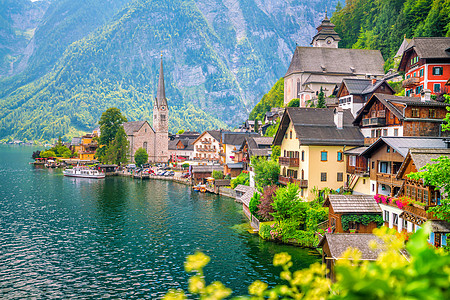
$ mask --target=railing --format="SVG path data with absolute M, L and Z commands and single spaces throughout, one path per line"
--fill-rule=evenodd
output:
M 423 218 L 427 220 L 431 220 L 435 219 L 432 213 L 427 212 L 428 208 L 435 206 L 435 205 L 428 206 L 423 206 L 416 204 L 410 204 L 403 207 L 402 210 L 406 212 L 410 213 Z M 397 198 L 392 198 L 392 202 L 389 202 L 387 205 L 398 208 L 398 207 L 396 203 Z
M 365 174 L 369 172 L 367 166 L 366 167 L 356 166 L 347 166 L 347 173 L 352 174 Z
M 401 180 L 397 179 L 395 174 L 381 173 L 377 173 L 377 182 L 378 182 L 386 184 L 390 184 L 398 186 L 400 186 L 403 184 L 403 180 Z
M 294 167 L 299 167 L 299 158 L 281 157 L 279 157 L 279 163 L 281 166 Z
M 413 87 L 419 84 L 420 82 L 420 78 L 418 77 L 410 77 L 412 78 L 405 79 L 402 83 L 402 87 L 404 88 L 408 88 Z
M 308 180 L 295 179 L 295 178 L 288 177 L 284 177 L 280 175 L 279 176 L 279 183 L 284 184 L 282 185 L 286 185 L 289 183 L 293 183 L 297 185 L 301 188 L 307 188 L 308 186 Z
M 204 144 L 211 144 L 211 142 L 206 140 L 202 140 L 201 143 Z
M 367 118 L 362 120 L 362 126 L 385 126 L 386 124 L 386 118 L 384 117 L 376 117 L 372 118 Z
M 256 230 L 259 231 L 260 222 L 253 214 L 251 220 L 251 225 L 255 231 Z

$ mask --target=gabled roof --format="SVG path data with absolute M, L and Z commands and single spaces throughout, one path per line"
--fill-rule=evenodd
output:
M 443 156 L 450 156 L 450 148 L 410 148 L 408 153 L 399 170 L 397 174 L 397 178 L 402 178 L 404 174 L 409 163 L 412 161 L 418 171 L 427 164 L 433 164 L 438 162 L 432 161 L 432 159 L 437 159 Z
M 373 240 L 377 242 L 380 245 L 384 244 L 384 242 L 373 234 L 344 233 L 340 233 L 332 234 L 326 233 L 320 241 L 318 246 L 322 247 L 327 240 L 330 252 L 332 258 L 336 260 L 342 257 L 343 254 L 349 247 L 358 249 L 361 253 L 361 260 L 375 260 L 379 257 L 377 256 L 384 251 L 380 248 L 373 249 L 370 245 Z
M 221 131 L 219 130 L 208 130 L 199 135 L 192 143 L 193 144 L 200 140 L 204 135 L 208 133 L 210 135 L 217 141 L 220 142 L 221 140 Z
M 405 36 L 403 40 L 403 41 L 398 50 L 395 56 L 394 56 L 395 58 L 400 57 L 401 57 L 411 41 L 413 40 L 411 39 L 407 39 Z
M 385 83 L 388 88 L 390 89 L 392 94 L 395 94 L 395 92 L 385 80 L 377 80 L 375 84 L 372 84 L 372 79 L 350 78 L 344 78 L 339 88 L 338 95 L 345 85 L 349 94 L 358 95 L 364 95 L 372 93 L 376 90 L 383 84 Z
M 145 123 L 149 123 L 146 121 L 134 121 L 130 122 L 127 122 L 123 123 L 123 127 L 127 135 L 134 135 L 134 132 L 136 132 L 140 130 Z M 152 130 L 154 132 L 153 128 L 149 125 L 149 126 Z
M 347 155 L 355 155 L 359 156 L 360 155 L 366 150 L 367 150 L 368 146 L 361 146 L 363 147 L 358 147 L 348 150 L 344 151 L 344 154 Z
M 335 76 L 337 75 L 331 76 L 325 74 L 323 75 L 314 74 L 310 74 L 307 78 L 303 83 L 302 85 L 304 86 L 310 83 L 322 83 L 337 84 L 341 83 L 343 79 L 348 77 L 349 76 Z M 302 89 L 305 91 L 313 90 L 306 88 Z
M 330 194 L 324 202 L 323 206 L 331 206 L 336 213 L 360 213 L 358 214 L 367 213 L 376 213 L 381 215 L 382 211 L 378 204 L 372 195 L 350 195 Z
M 272 151 L 271 146 L 273 142 L 273 137 L 259 137 L 261 136 L 255 137 L 249 136 L 250 137 L 246 137 L 240 147 L 241 152 L 242 150 L 247 143 L 248 147 L 248 152 L 250 156 L 250 157 L 255 156 L 266 156 L 264 157 L 270 156 L 270 155 Z
M 400 120 L 404 120 L 403 110 L 402 110 L 395 106 L 398 105 L 405 106 L 405 105 L 417 107 L 423 106 L 436 107 L 445 107 L 450 106 L 450 104 L 445 103 L 432 100 L 426 101 L 421 101 L 421 99 L 417 97 L 410 97 L 390 95 L 378 93 L 374 93 L 372 96 L 358 113 L 353 122 L 354 125 L 359 125 L 364 115 L 368 113 L 372 105 L 378 100 L 387 108 Z
M 249 136 L 257 137 L 261 136 L 257 133 L 253 132 L 223 132 L 222 135 L 222 144 L 225 144 L 239 146 L 242 144 L 246 137 L 251 137 Z
M 450 37 L 414 37 L 408 45 L 403 53 L 398 69 L 400 71 L 405 71 L 407 63 L 408 58 L 410 57 L 410 53 L 415 51 L 420 59 L 437 59 L 446 61 L 450 61 Z
M 446 144 L 444 142 L 444 138 L 436 137 L 381 137 L 365 150 L 361 155 L 367 157 L 369 157 L 383 145 L 388 145 L 392 148 L 402 156 L 406 157 L 410 148 L 446 148 Z
M 443 220 L 431 220 L 430 223 L 432 232 L 437 233 L 450 233 L 450 223 Z
M 353 117 L 349 110 L 343 110 L 343 128 L 339 130 L 334 122 L 334 113 L 335 109 L 331 109 L 289 107 L 286 110 L 274 139 L 274 145 L 281 145 L 285 133 L 291 122 L 293 123 L 295 132 L 300 144 L 307 145 L 335 145 L 362 146 L 364 143 L 364 138 L 359 129 L 352 125 Z
M 380 51 L 376 50 L 351 49 L 335 48 L 313 47 L 298 47 L 296 48 L 289 67 L 284 77 L 288 76 L 295 73 L 308 72 L 322 74 L 337 74 L 344 75 L 348 74 L 351 76 L 358 74 L 384 75 L 384 68 L 383 70 L 384 61 Z

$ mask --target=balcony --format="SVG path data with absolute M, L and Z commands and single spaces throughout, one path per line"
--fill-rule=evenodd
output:
M 202 140 L 201 143 L 204 144 L 211 144 L 211 142 L 207 140 Z
M 405 79 L 402 83 L 402 87 L 405 88 L 409 88 L 417 86 L 420 82 L 420 78 L 418 77 L 410 77 L 412 78 Z
M 396 174 L 382 173 L 377 173 L 377 182 L 382 184 L 386 184 L 392 186 L 402 186 L 403 182 L 403 180 L 400 180 L 396 178 Z
M 386 118 L 384 117 L 376 117 L 372 118 L 367 118 L 362 120 L 362 125 L 363 127 L 370 126 L 385 126 L 386 124 Z
M 286 185 L 289 183 L 293 183 L 297 185 L 301 188 L 308 188 L 308 180 L 295 179 L 295 178 L 288 177 L 284 177 L 280 175 L 278 179 L 280 184 Z
M 299 167 L 299 158 L 280 157 L 279 157 L 279 163 L 281 166 L 292 167 Z
M 427 212 L 428 208 L 435 206 L 436 205 L 428 206 L 422 206 L 415 204 L 410 204 L 402 208 L 403 211 L 414 215 L 422 218 L 426 220 L 432 220 L 436 219 L 433 215 L 432 213 Z M 395 204 L 397 199 L 393 197 L 393 202 L 387 204 L 387 205 L 398 208 L 399 207 Z

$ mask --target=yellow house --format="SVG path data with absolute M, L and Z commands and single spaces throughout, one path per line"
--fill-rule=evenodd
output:
M 98 143 L 94 140 L 92 139 L 97 136 L 94 134 L 87 134 L 81 137 L 81 142 L 79 151 L 77 151 L 79 154 L 79 159 L 82 160 L 94 160 L 94 156 L 96 151 L 98 147 Z
M 285 111 L 274 139 L 274 145 L 281 146 L 281 154 L 279 159 L 280 169 L 279 183 L 283 184 L 296 183 L 301 189 L 300 196 L 310 201 L 316 196 L 313 190 L 321 190 L 328 188 L 335 190 L 344 187 L 347 177 L 344 151 L 364 144 L 364 138 L 358 128 L 352 125 L 353 117 L 350 111 L 340 108 L 330 109 L 290 107 Z

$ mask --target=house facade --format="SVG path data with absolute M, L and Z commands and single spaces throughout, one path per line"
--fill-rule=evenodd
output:
M 300 187 L 300 196 L 309 200 L 313 200 L 315 196 L 311 189 L 319 190 L 326 188 L 336 189 L 343 188 L 346 175 L 346 166 L 343 152 L 347 149 L 363 145 L 363 137 L 358 128 L 351 125 L 353 118 L 349 110 L 333 109 L 298 108 L 293 107 L 286 109 L 274 139 L 274 144 L 281 147 L 281 155 L 279 159 L 280 169 L 279 181 L 281 184 L 294 183 Z
M 422 91 L 429 89 L 432 93 L 437 95 L 448 92 L 448 88 L 445 86 L 446 82 L 450 77 L 450 37 L 416 37 L 411 40 L 403 53 L 398 70 L 405 72 L 405 79 L 402 84 L 406 96 L 418 97 Z
M 220 158 L 219 154 L 221 149 L 221 132 L 217 130 L 209 130 L 211 131 L 206 131 L 201 134 L 196 140 L 192 142 L 193 146 L 193 156 L 194 160 L 209 161 L 214 161 L 219 162 Z
M 364 106 L 354 120 L 353 124 L 359 127 L 365 139 L 365 144 L 369 145 L 376 141 L 379 137 L 388 136 L 441 136 L 449 133 L 442 132 L 441 127 L 447 112 L 446 108 L 449 104 L 432 100 L 431 101 L 430 94 L 424 94 L 422 98 L 397 96 L 375 93 Z
M 340 85 L 336 97 L 338 98 L 339 106 L 344 109 L 350 109 L 353 115 L 356 116 L 359 111 L 364 105 L 371 97 L 375 93 L 379 93 L 392 95 L 396 93 L 384 79 L 378 80 L 374 78 L 373 79 L 351 78 L 345 78 Z

